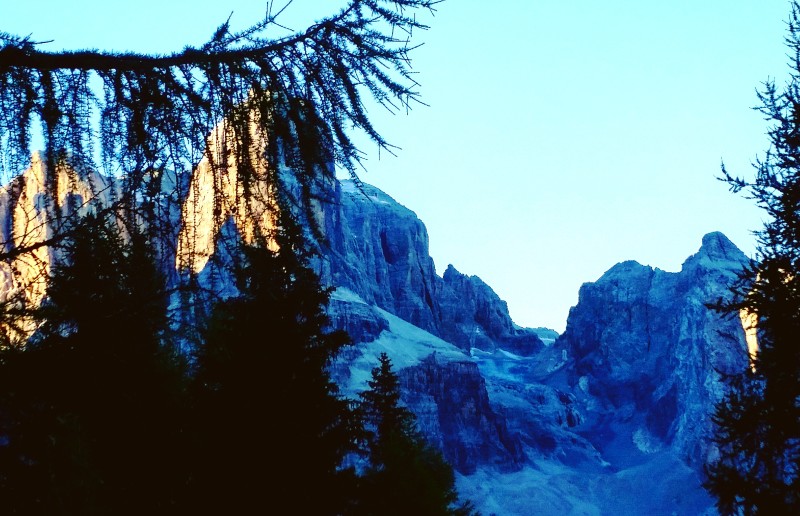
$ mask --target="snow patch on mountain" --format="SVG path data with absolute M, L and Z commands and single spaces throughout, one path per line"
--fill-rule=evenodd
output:
M 437 355 L 441 360 L 450 361 L 465 360 L 465 355 L 459 348 L 427 332 L 380 308 L 373 309 L 388 323 L 388 327 L 375 340 L 363 343 L 347 352 L 347 365 L 349 369 L 349 377 L 346 381 L 340 374 L 339 384 L 344 393 L 353 394 L 367 389 L 372 369 L 378 366 L 380 353 L 386 353 L 392 362 L 394 369 L 399 370 L 418 365 L 424 360 L 432 355 Z M 347 288 L 339 287 L 332 294 L 330 300 L 360 305 L 368 305 L 360 296 Z

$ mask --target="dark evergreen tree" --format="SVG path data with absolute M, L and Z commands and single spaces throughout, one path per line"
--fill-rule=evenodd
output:
M 221 513 L 338 514 L 345 512 L 352 495 L 353 471 L 342 468 L 345 455 L 355 449 L 357 424 L 349 402 L 341 397 L 326 368 L 349 339 L 342 331 L 326 331 L 329 323 L 325 311 L 330 291 L 322 286 L 308 262 L 310 255 L 299 228 L 285 212 L 280 217 L 273 248 L 244 246 L 242 267 L 237 273 L 241 296 L 220 302 L 213 311 L 196 358 L 195 392 L 197 397 L 197 472 L 190 496 L 200 509 Z
M 361 393 L 360 409 L 368 434 L 367 442 L 369 467 L 362 478 L 359 513 L 373 515 L 465 515 L 474 514 L 469 503 L 457 506 L 457 494 L 454 487 L 454 472 L 440 452 L 428 444 L 417 429 L 414 414 L 400 403 L 400 389 L 398 377 L 392 370 L 391 361 L 383 352 L 379 358 L 381 364 L 373 370 L 368 390 Z
M 734 287 L 735 300 L 720 307 L 737 315 L 742 311 L 757 316 L 758 349 L 750 367 L 728 378 L 729 392 L 718 405 L 714 417 L 717 428 L 716 441 L 721 455 L 708 469 L 707 489 L 717 497 L 719 510 L 724 514 L 800 514 L 800 341 L 800 178 L 800 25 L 800 4 L 793 2 L 787 41 L 791 49 L 791 74 L 789 83 L 782 90 L 769 80 L 760 94 L 760 110 L 772 123 L 768 132 L 772 145 L 763 159 L 755 162 L 756 174 L 752 181 L 731 176 L 723 167 L 724 178 L 735 192 L 744 191 L 765 210 L 768 218 L 763 228 L 757 232 L 758 246 L 755 261 L 747 267 Z
M 40 327 L 24 348 L 4 348 L 0 354 L 0 440 L 0 503 L 4 513 L 33 514 L 118 514 L 171 513 L 184 473 L 180 471 L 184 459 L 179 458 L 181 399 L 184 385 L 183 368 L 168 338 L 165 283 L 154 264 L 146 239 L 134 232 L 124 241 L 116 223 L 89 215 L 63 240 L 63 261 L 54 268 L 45 303 L 35 312 Z

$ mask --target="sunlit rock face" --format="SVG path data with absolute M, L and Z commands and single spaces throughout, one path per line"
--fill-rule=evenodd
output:
M 671 273 L 628 261 L 614 266 L 597 281 L 582 285 L 578 304 L 570 312 L 566 332 L 555 345 L 567 355 L 566 380 L 583 404 L 587 415 L 584 431 L 594 433 L 598 447 L 611 447 L 626 439 L 644 450 L 654 451 L 666 446 L 673 448 L 692 463 L 701 464 L 707 460 L 712 429 L 709 415 L 723 392 L 719 374 L 743 370 L 749 363 L 744 331 L 738 316 L 725 317 L 707 306 L 730 295 L 728 289 L 747 259 L 721 232 L 705 235 L 700 251 L 685 261 L 680 272 Z
M 225 223 L 230 220 L 245 243 L 251 244 L 257 236 L 268 236 L 275 226 L 274 186 L 268 177 L 269 165 L 263 155 L 267 145 L 266 136 L 257 130 L 258 124 L 250 123 L 249 148 L 241 149 L 235 143 L 237 139 L 228 124 L 220 124 L 208 139 L 208 149 L 200 163 L 195 167 L 181 211 L 182 224 L 177 243 L 176 265 L 177 269 L 189 269 L 195 273 L 201 272 L 215 251 L 218 234 Z M 248 181 L 245 181 L 237 166 L 238 159 L 244 159 L 249 167 Z
M 2 242 L 2 252 L 9 253 L 30 249 L 17 255 L 11 260 L 0 262 L 0 301 L 7 301 L 13 298 L 15 303 L 37 306 L 44 298 L 47 278 L 50 273 L 54 250 L 44 244 L 54 236 L 54 226 L 59 215 L 64 217 L 73 213 L 83 214 L 92 209 L 96 202 L 105 203 L 113 196 L 112 185 L 96 173 L 78 173 L 65 165 L 59 165 L 51 178 L 54 195 L 50 196 L 44 194 L 47 177 L 47 168 L 40 155 L 35 153 L 28 169 L 0 190 L 0 238 Z M 10 338 L 24 338 L 33 328 L 31 322 L 24 322 L 18 326 L 24 331 L 18 335 L 13 331 Z
M 751 312 L 742 308 L 739 313 L 740 320 L 745 331 L 749 355 L 751 359 L 751 366 L 754 367 L 753 363 L 759 348 L 757 331 L 758 316 L 755 312 Z

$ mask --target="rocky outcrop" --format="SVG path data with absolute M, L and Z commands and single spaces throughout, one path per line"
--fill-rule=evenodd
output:
M 29 168 L 0 189 L 0 251 L 10 257 L 0 262 L 0 302 L 13 302 L 18 305 L 38 306 L 44 297 L 53 259 L 57 252 L 54 247 L 43 245 L 55 238 L 54 226 L 58 224 L 58 218 L 63 223 L 73 214 L 83 215 L 112 198 L 115 192 L 112 184 L 100 175 L 92 172 L 79 172 L 66 163 L 60 163 L 54 171 L 49 171 L 42 157 L 38 153 L 33 155 Z M 0 330 L 13 339 L 25 339 L 35 328 L 33 321 L 26 319 L 9 328 L 2 324 Z M 50 185 L 52 194 L 47 195 L 45 185 Z
M 415 412 L 421 430 L 463 475 L 460 487 L 483 507 L 499 513 L 526 514 L 529 508 L 509 482 L 525 483 L 525 499 L 560 501 L 542 514 L 578 512 L 586 508 L 599 513 L 652 512 L 702 513 L 713 510 L 713 502 L 701 486 L 702 466 L 713 453 L 710 415 L 723 390 L 719 374 L 739 370 L 749 365 L 744 335 L 738 316 L 725 317 L 708 306 L 729 295 L 728 287 L 747 259 L 723 234 L 713 233 L 705 236 L 700 251 L 686 260 L 680 272 L 670 273 L 630 261 L 617 264 L 597 281 L 583 285 L 577 305 L 571 310 L 566 333 L 558 338 L 546 329 L 526 330 L 545 337 L 530 346 L 513 347 L 507 338 L 517 329 L 508 319 L 505 305 L 480 278 L 466 276 L 449 266 L 443 278 L 433 281 L 433 326 L 448 343 L 343 289 L 333 297 L 365 305 L 357 309 L 336 305 L 337 318 L 364 342 L 348 351 L 336 368 L 340 384 L 350 393 L 362 390 L 380 351 L 389 353 L 401 378 L 404 402 Z M 646 483 L 632 480 L 653 475 L 666 480 L 647 497 L 640 496 Z M 417 258 L 393 261 L 406 267 L 421 263 Z M 404 295 L 422 299 L 418 290 Z M 408 253 L 422 252 L 402 244 Z
M 393 360 L 402 381 L 403 399 L 416 415 L 419 426 L 428 439 L 440 449 L 460 473 L 473 473 L 478 467 L 491 465 L 506 470 L 517 469 L 523 460 L 522 447 L 517 434 L 508 430 L 505 418 L 492 407 L 482 375 L 467 352 L 472 349 L 494 350 L 501 347 L 529 355 L 542 348 L 543 344 L 533 331 L 516 327 L 509 316 L 507 304 L 478 277 L 461 274 L 451 264 L 440 278 L 428 253 L 428 236 L 424 225 L 415 214 L 373 186 L 363 185 L 359 188 L 346 180 L 342 185 L 337 219 L 340 223 L 328 232 L 328 245 L 326 253 L 327 282 L 340 288 L 333 297 L 329 311 L 334 327 L 346 329 L 358 346 L 346 352 L 335 368 L 341 384 L 352 385 L 352 380 L 366 376 L 364 361 L 375 361 L 378 352 L 387 352 Z M 384 311 L 423 330 L 431 336 L 408 335 L 387 322 L 389 317 Z M 438 351 L 415 356 L 419 349 L 426 349 L 419 341 L 440 337 Z M 440 346 L 450 346 L 446 354 Z
M 376 341 L 382 332 L 389 329 L 388 322 L 373 305 L 346 301 L 335 297 L 330 300 L 328 307 L 328 313 L 332 327 L 347 332 L 353 344 Z
M 523 355 L 530 355 L 542 349 L 543 341 L 530 329 L 517 327 L 510 318 L 507 304 L 484 282 L 478 276 L 467 276 L 458 271 L 450 264 L 442 277 L 443 286 L 438 290 L 441 316 L 441 337 L 465 349 L 477 348 L 488 352 L 498 347 Z
M 331 317 L 336 324 L 348 329 L 359 344 L 345 348 L 331 368 L 333 376 L 345 395 L 355 397 L 368 386 L 371 371 L 378 363 L 378 357 L 382 352 L 388 355 L 400 380 L 402 401 L 414 412 L 419 429 L 431 444 L 442 450 L 447 460 L 462 474 L 470 474 L 480 467 L 491 466 L 506 471 L 518 469 L 523 459 L 518 436 L 508 431 L 505 418 L 496 412 L 490 401 L 484 379 L 474 361 L 459 348 L 381 309 L 367 303 L 356 294 L 345 288 L 339 288 L 332 294 Z
M 478 465 L 494 465 L 506 470 L 518 469 L 523 459 L 521 447 L 517 437 L 508 431 L 505 419 L 498 416 L 491 407 L 484 380 L 475 363 L 470 360 L 454 361 L 441 360 L 434 353 L 417 365 L 403 369 L 399 373 L 404 402 L 415 412 L 419 426 L 431 442 L 443 451 L 446 458 L 462 474 L 474 473 Z
M 434 264 L 428 253 L 428 236 L 424 225 L 413 213 L 376 188 L 366 185 L 360 190 L 351 182 L 344 182 L 341 195 L 341 228 L 337 236 L 330 239 L 331 284 L 354 290 L 366 303 L 374 304 L 421 328 L 436 334 L 439 323 L 438 307 L 435 301 L 437 284 Z
M 728 287 L 747 259 L 721 232 L 705 235 L 700 251 L 685 261 L 679 273 L 670 273 L 629 261 L 615 265 L 596 282 L 582 285 L 578 303 L 570 312 L 566 331 L 555 345 L 569 356 L 565 370 L 567 383 L 581 399 L 588 415 L 586 432 L 594 432 L 601 447 L 606 433 L 609 441 L 623 431 L 642 449 L 655 449 L 668 445 L 695 464 L 706 462 L 711 430 L 710 413 L 721 394 L 720 373 L 744 369 L 748 362 L 743 330 L 738 317 L 725 317 L 707 306 L 729 295 Z
M 388 320 L 391 313 L 435 335 L 441 335 L 462 322 L 499 340 L 513 331 L 506 305 L 479 279 L 470 277 L 458 294 L 471 298 L 463 317 L 457 304 L 449 304 L 444 318 L 441 312 L 442 291 L 448 299 L 455 299 L 452 288 L 437 276 L 428 251 L 427 233 L 421 221 L 412 213 L 375 188 L 365 185 L 362 192 L 346 181 L 344 188 L 332 188 L 329 193 L 335 202 L 317 206 L 316 222 L 328 241 L 327 254 L 313 264 L 327 284 L 349 288 L 358 294 L 332 298 L 329 309 L 333 327 L 346 329 L 356 344 L 378 342 L 383 334 L 392 335 Z M 165 178 L 157 201 L 167 220 L 157 229 L 161 264 L 171 282 L 180 282 L 185 269 L 198 273 L 197 280 L 207 291 L 224 296 L 237 295 L 236 285 L 226 266 L 231 263 L 233 249 L 219 242 L 253 241 L 253 234 L 267 232 L 271 226 L 268 186 L 259 183 L 261 195 L 255 196 L 256 208 L 243 205 L 236 193 L 240 190 L 233 167 L 212 167 L 204 160 L 191 175 Z M 513 467 L 519 457 L 516 444 L 505 429 L 505 421 L 491 410 L 482 376 L 466 354 L 451 343 L 440 342 L 448 351 L 422 363 L 426 355 L 402 363 L 407 399 L 425 421 L 428 435 L 464 473 L 473 470 L 480 464 L 490 463 Z M 31 245 L 39 245 L 52 235 L 52 223 L 42 202 L 46 170 L 40 159 L 34 159 L 31 168 L 0 192 L 0 231 L 4 237 L 4 251 Z M 44 296 L 47 276 L 53 259 L 52 250 L 43 245 L 16 260 L 0 264 L 0 295 L 4 300 L 22 291 L 26 303 L 38 304 Z M 67 210 L 83 210 L 109 206 L 115 193 L 115 183 L 97 174 L 80 175 L 65 166 L 56 175 L 60 206 Z M 405 348 L 419 347 L 419 340 L 406 337 L 391 342 Z M 343 356 L 357 359 L 361 351 L 349 351 Z M 409 349 L 394 349 L 394 356 L 408 354 Z
M 721 233 L 707 234 L 698 253 L 686 260 L 680 272 L 671 273 L 632 262 L 619 263 L 595 282 L 582 286 L 578 304 L 571 310 L 565 334 L 559 337 L 547 329 L 522 329 L 513 324 L 506 305 L 480 277 L 464 275 L 450 265 L 440 278 L 428 253 L 427 231 L 415 214 L 374 187 L 346 182 L 330 191 L 334 202 L 320 207 L 313 215 L 328 241 L 314 267 L 327 284 L 337 287 L 328 309 L 333 326 L 347 330 L 356 345 L 346 348 L 330 369 L 345 395 L 356 397 L 364 388 L 381 352 L 389 354 L 401 379 L 403 401 L 415 412 L 421 430 L 461 473 L 475 479 L 473 489 L 491 509 L 513 479 L 537 479 L 526 487 L 519 514 L 527 514 L 527 500 L 539 496 L 562 503 L 550 513 L 582 512 L 586 506 L 604 513 L 626 513 L 635 497 L 623 493 L 644 472 L 672 475 L 672 483 L 656 493 L 644 514 L 670 506 L 680 513 L 697 513 L 712 505 L 698 481 L 700 467 L 712 452 L 710 412 L 721 394 L 720 374 L 746 368 L 749 362 L 739 316 L 724 318 L 707 305 L 728 294 L 727 287 L 747 258 Z M 252 227 L 234 216 L 240 210 L 227 185 L 226 210 L 217 215 L 202 203 L 202 177 L 195 175 L 198 191 L 188 177 L 177 177 L 163 201 L 170 220 L 160 234 L 166 250 L 161 260 L 176 282 L 181 264 L 199 272 L 200 284 L 217 293 L 235 295 L 235 284 L 224 273 L 225 249 L 210 246 L 216 230 L 229 232 L 232 241 L 250 238 Z M 0 225 L 6 251 L 46 239 L 50 222 L 40 203 L 44 169 L 37 163 L 0 193 Z M 0 295 L 24 292 L 29 303 L 43 296 L 42 271 L 49 271 L 51 251 L 41 246 L 31 264 L 13 260 L 0 269 Z M 113 192 L 113 185 L 97 175 L 71 181 L 60 204 L 86 208 Z M 190 233 L 204 230 L 206 221 L 211 229 L 204 240 L 196 242 Z M 182 259 L 180 253 L 195 244 L 196 261 Z M 482 492 L 483 478 L 495 483 Z M 691 492 L 689 497 L 673 496 L 678 490 Z
M 473 498 L 481 509 L 499 514 L 530 514 L 531 504 L 522 500 L 537 500 L 536 514 L 715 514 L 714 501 L 702 487 L 703 465 L 714 456 L 711 415 L 723 389 L 719 374 L 745 369 L 749 365 L 744 332 L 737 314 L 726 317 L 708 306 L 729 294 L 728 287 L 748 260 L 723 234 L 706 234 L 699 251 L 685 261 L 680 272 L 672 273 L 628 261 L 617 264 L 595 282 L 582 285 L 578 303 L 570 312 L 566 332 L 552 342 L 550 332 L 535 330 L 547 339 L 545 347 L 530 357 L 501 351 L 472 353 L 485 380 L 492 408 L 507 421 L 507 429 L 520 442 L 526 460 L 521 471 L 498 476 L 480 467 L 475 475 L 461 479 L 461 492 Z
M 572 467 L 579 466 L 597 470 L 604 462 L 599 453 L 589 441 L 576 433 L 576 429 L 583 422 L 584 416 L 575 396 L 567 390 L 555 388 L 528 378 L 529 370 L 536 367 L 538 357 L 522 357 L 500 353 L 474 357 L 484 376 L 493 408 L 506 420 L 510 433 L 522 443 L 524 452 L 529 459 L 545 458 Z
M 533 331 L 516 327 L 509 316 L 507 304 L 477 276 L 464 276 L 451 265 L 440 278 L 429 253 L 427 229 L 415 214 L 375 187 L 364 185 L 360 188 L 349 181 L 343 181 L 341 190 L 338 220 L 342 223 L 329 233 L 329 245 L 326 252 L 330 270 L 329 283 L 351 289 L 367 302 L 375 305 L 466 350 L 474 347 L 489 350 L 499 347 L 511 348 L 517 352 L 531 354 L 543 344 Z

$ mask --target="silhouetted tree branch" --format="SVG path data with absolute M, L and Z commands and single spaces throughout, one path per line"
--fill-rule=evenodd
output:
M 713 419 L 717 426 L 715 441 L 719 450 L 719 458 L 709 465 L 707 487 L 718 500 L 717 506 L 722 514 L 788 514 L 800 511 L 800 347 L 797 340 L 800 333 L 800 2 L 793 1 L 787 43 L 792 51 L 790 82 L 782 89 L 768 80 L 759 94 L 760 110 L 771 123 L 768 132 L 771 145 L 764 157 L 756 161 L 754 179 L 734 177 L 723 167 L 722 178 L 734 192 L 742 192 L 766 211 L 767 216 L 763 228 L 756 232 L 758 245 L 755 259 L 746 267 L 733 287 L 734 300 L 720 305 L 720 309 L 736 314 L 743 313 L 756 316 L 758 349 L 749 368 L 726 378 L 729 390 L 717 406 Z
M 20 256 L 35 251 L 73 225 L 64 222 L 89 212 L 114 212 L 126 227 L 139 227 L 161 242 L 160 261 L 191 269 L 210 252 L 191 240 L 198 233 L 216 235 L 231 216 L 248 241 L 271 239 L 269 224 L 278 205 L 295 211 L 320 236 L 314 224 L 318 201 L 326 197 L 337 166 L 356 178 L 363 159 L 351 136 L 355 129 L 383 149 L 392 148 L 370 121 L 365 103 L 370 99 L 392 111 L 405 110 L 420 101 L 409 58 L 414 30 L 427 29 L 415 13 L 432 12 L 439 0 L 348 0 L 340 11 L 295 34 L 274 39 L 270 31 L 282 28 L 271 6 L 266 17 L 246 30 L 234 33 L 226 20 L 206 44 L 163 56 L 89 50 L 49 52 L 31 38 L 0 33 L 0 183 L 7 184 L 28 169 L 31 176 L 41 175 L 41 186 L 31 183 L 17 204 L 26 204 L 25 216 L 43 226 L 29 237 L 18 234 L 26 224 L 11 223 L 1 237 L 0 259 L 13 271 Z M 31 143 L 40 136 L 44 144 L 40 168 L 31 165 Z M 179 230 L 184 233 L 181 250 L 174 247 Z M 243 229 L 243 220 L 257 221 Z M 17 221 L 23 214 L 11 213 Z

